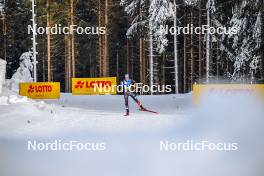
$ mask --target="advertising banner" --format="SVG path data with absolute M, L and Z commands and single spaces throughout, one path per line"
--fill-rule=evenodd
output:
M 264 98 L 264 84 L 194 84 L 193 87 L 193 103 L 198 106 L 203 96 L 208 93 L 221 94 L 229 96 L 236 95 L 246 95 L 246 94 L 250 95 L 255 94 L 259 96 Z
M 56 99 L 60 98 L 60 83 L 58 82 L 37 82 L 35 83 L 20 83 L 20 94 L 21 96 L 25 96 L 29 98 L 36 99 Z
M 72 78 L 72 94 L 75 95 L 99 95 L 112 94 L 112 95 L 116 94 L 116 77 L 103 77 L 101 78 Z

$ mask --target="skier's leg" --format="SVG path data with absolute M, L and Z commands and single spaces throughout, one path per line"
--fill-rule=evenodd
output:
M 129 95 L 126 91 L 124 94 L 125 105 L 126 111 L 126 115 L 129 115 L 129 104 L 128 99 Z
M 144 109 L 144 108 L 141 103 L 137 98 L 136 95 L 137 97 L 136 93 L 131 93 L 130 95 L 132 98 L 137 104 L 140 108 L 140 109 Z

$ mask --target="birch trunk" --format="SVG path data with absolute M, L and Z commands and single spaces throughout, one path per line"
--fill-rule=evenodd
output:
M 143 41 L 144 43 L 143 38 L 140 38 L 140 45 L 139 43 L 140 47 L 140 82 L 143 83 L 143 51 L 144 53 L 143 48 Z
M 152 89 L 154 82 L 153 84 L 154 80 L 153 67 L 153 35 L 152 26 L 153 25 L 149 24 L 149 68 L 150 86 Z M 151 93 L 150 91 L 151 95 L 153 94 L 152 90 Z
M 50 26 L 51 26 L 50 21 L 50 12 L 49 8 L 50 8 L 49 0 L 47 0 L 46 9 L 47 7 L 47 25 L 48 29 L 47 40 L 47 65 L 48 69 L 47 67 L 48 71 L 48 82 L 51 82 L 52 81 L 51 76 L 51 41 Z
M 175 94 L 178 94 L 179 93 L 178 78 L 178 55 L 177 40 L 177 35 L 175 32 L 174 37 L 174 67 L 175 71 L 174 75 L 175 83 Z M 176 0 L 174 0 L 174 27 L 176 30 L 177 26 L 177 7 Z
M 206 35 L 206 82 L 209 83 L 210 75 L 210 39 L 211 41 L 210 36 L 210 35 L 208 32 Z M 211 21 L 210 16 L 211 0 L 208 0 L 207 5 L 207 24 L 209 28 L 210 26 L 210 19 Z
M 188 88 L 187 83 L 187 61 L 188 63 L 187 56 L 187 46 L 186 42 L 187 44 L 187 39 L 186 35 L 183 35 L 184 39 L 183 48 L 184 56 L 183 60 L 184 58 L 183 69 L 183 83 L 184 81 L 183 85 L 184 83 L 183 87 L 184 87 L 183 89 L 185 90 L 183 90 L 185 94 L 187 91 L 187 86 Z M 184 24 L 188 23 L 187 22 L 187 19 L 186 10 L 183 12 L 185 12 L 184 19 L 185 17 Z
M 71 36 L 71 59 L 72 75 L 71 75 L 74 79 L 76 71 L 75 66 L 75 61 L 76 63 L 75 58 L 75 36 L 74 31 Z M 70 24 L 73 25 L 74 25 L 74 0 L 70 0 Z
M 192 90 L 195 77 L 195 64 L 194 49 L 194 42 L 193 35 L 192 33 L 190 38 L 191 40 L 191 54 L 190 52 L 191 56 L 191 75 L 190 80 L 191 84 L 190 87 L 191 85 L 191 90 Z M 193 24 L 193 9 L 191 9 L 191 24 Z
M 129 40 L 127 37 L 126 44 L 126 69 L 128 75 L 130 72 L 130 51 L 129 44 Z
M 203 65 L 204 58 L 203 47 L 203 40 L 201 32 L 199 35 L 199 78 L 200 80 L 203 76 L 203 68 L 204 70 Z M 199 26 L 201 29 L 202 25 L 202 1 L 200 0 L 199 7 Z
M 106 30 L 105 39 L 104 54 L 104 61 L 103 72 L 105 73 L 102 75 L 106 77 L 109 76 L 109 39 L 108 34 L 109 36 L 108 32 L 109 33 L 108 29 L 109 17 L 108 15 L 109 11 L 109 0 L 105 0 L 105 24 Z

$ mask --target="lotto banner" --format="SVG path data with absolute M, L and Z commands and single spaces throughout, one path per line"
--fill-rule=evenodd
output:
M 72 78 L 72 94 L 75 95 L 97 95 L 114 94 L 112 95 L 116 94 L 116 77 L 103 77 L 101 78 Z
M 21 96 L 25 96 L 29 98 L 36 99 L 56 99 L 60 98 L 60 83 L 58 82 L 37 82 L 35 83 L 20 83 L 20 94 Z
M 193 103 L 198 106 L 203 96 L 207 93 L 212 93 L 221 94 L 229 96 L 236 95 L 256 94 L 264 98 L 264 84 L 194 84 L 193 87 Z

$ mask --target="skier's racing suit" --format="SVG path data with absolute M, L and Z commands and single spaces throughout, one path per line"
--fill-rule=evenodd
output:
M 137 103 L 137 104 L 142 110 L 143 108 L 143 107 L 139 100 L 137 98 L 137 93 L 134 91 L 132 91 L 130 90 L 131 86 L 135 84 L 135 81 L 131 79 L 127 79 L 129 80 L 124 80 L 122 83 L 124 94 L 125 103 L 126 111 L 126 115 L 129 115 L 129 100 L 128 102 L 129 96 Z

